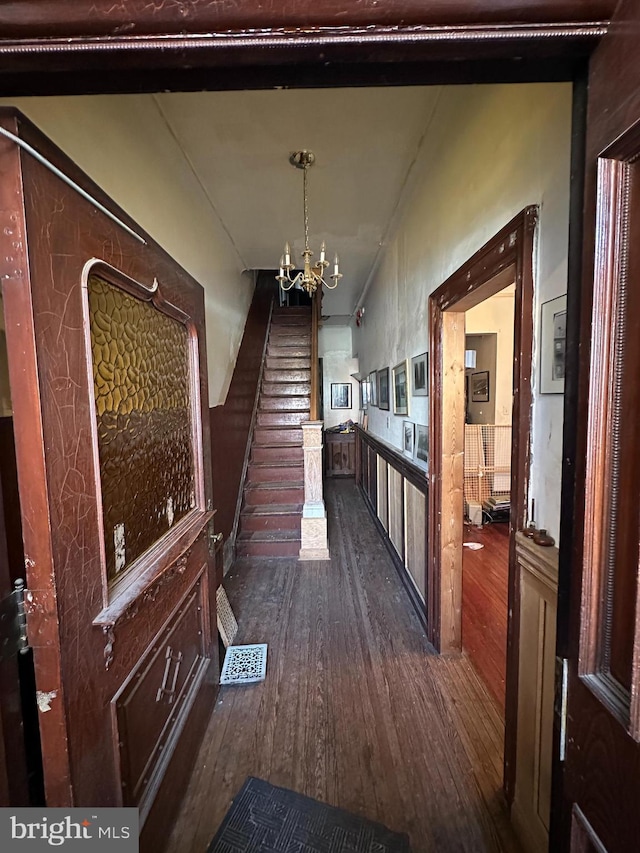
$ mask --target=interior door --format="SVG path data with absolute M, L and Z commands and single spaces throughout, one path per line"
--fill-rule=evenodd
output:
M 568 652 L 568 698 L 563 789 L 564 821 L 556 823 L 551 849 L 582 851 L 638 851 L 640 843 L 640 615 L 638 604 L 640 460 L 638 425 L 640 421 L 640 87 L 640 0 L 621 0 L 609 30 L 589 63 L 582 304 L 580 332 L 575 502 L 566 512 L 564 531 L 574 522 L 570 569 L 564 589 L 570 599 L 570 630 Z
M 173 808 L 179 804 L 196 746 L 211 708 L 218 675 L 214 572 L 209 549 L 212 521 L 203 289 L 70 161 L 16 111 L 0 111 L 0 126 L 39 153 L 39 158 L 12 139 L 0 135 L 0 257 L 26 571 L 29 639 L 34 652 L 47 805 L 138 806 L 144 827 L 143 848 L 161 849 Z

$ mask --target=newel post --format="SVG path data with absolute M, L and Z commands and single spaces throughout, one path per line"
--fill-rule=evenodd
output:
M 304 503 L 301 524 L 301 548 L 299 554 L 299 560 L 330 560 L 328 548 L 326 511 L 323 496 L 322 445 L 323 421 L 307 421 L 302 423 L 304 460 Z

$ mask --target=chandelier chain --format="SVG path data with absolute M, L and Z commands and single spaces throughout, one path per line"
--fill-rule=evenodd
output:
M 304 212 L 304 221 L 305 243 L 305 250 L 309 250 L 309 227 L 308 206 L 307 179 L 308 167 L 306 164 L 303 171 L 303 190 Z

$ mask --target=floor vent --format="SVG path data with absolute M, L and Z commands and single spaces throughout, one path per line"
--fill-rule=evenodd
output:
M 266 676 L 267 644 L 256 644 L 258 645 L 228 646 L 220 678 L 220 684 L 242 684 L 263 681 Z

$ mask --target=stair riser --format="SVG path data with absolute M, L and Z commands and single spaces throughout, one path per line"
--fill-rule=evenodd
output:
M 273 315 L 271 329 L 277 328 L 276 329 L 296 327 L 302 329 L 308 329 L 311 319 L 309 315 L 294 315 L 290 317 L 282 315 Z
M 264 382 L 278 384 L 297 383 L 301 382 L 309 384 L 310 390 L 310 369 L 273 369 L 265 368 L 263 376 Z
M 287 358 L 303 358 L 310 359 L 310 346 L 301 346 L 297 345 L 293 346 L 274 345 L 270 343 L 267 349 L 267 355 L 272 357 Z
M 273 313 L 273 317 L 283 317 L 306 316 L 310 319 L 311 313 L 311 306 L 275 306 Z
M 259 411 L 310 411 L 310 397 L 280 396 L 273 396 L 263 395 L 260 400 Z
M 289 504 L 302 503 L 304 499 L 304 490 L 301 485 L 300 487 L 296 487 L 263 489 L 258 489 L 247 487 L 245 490 L 245 501 L 248 505 L 253 506 L 272 504 Z
M 273 542 L 237 542 L 237 557 L 297 557 L 299 553 L 301 545 L 300 540 L 291 540 L 293 541 Z
M 309 396 L 311 389 L 310 383 L 302 383 L 264 382 L 262 388 L 262 396 Z
M 251 453 L 251 460 L 257 462 L 280 462 L 285 461 L 292 462 L 303 461 L 304 453 L 302 446 L 296 446 L 288 448 L 282 447 L 263 447 L 254 443 Z
M 301 513 L 296 514 L 276 515 L 259 515 L 249 514 L 241 516 L 241 531 L 246 532 L 275 531 L 294 531 L 300 534 L 301 524 Z
M 291 370 L 310 370 L 310 358 L 290 358 L 276 357 L 267 355 L 265 368 L 268 370 L 282 371 Z
M 268 483 L 285 482 L 290 483 L 296 481 L 302 481 L 302 468 L 300 465 L 296 466 L 276 467 L 264 467 L 257 465 L 249 465 L 247 473 L 247 481 L 249 484 L 254 483 Z
M 294 447 L 301 447 L 302 443 L 302 431 L 300 427 L 295 427 L 279 429 L 261 429 L 258 425 L 254 432 L 254 447 L 265 445 L 289 443 Z
M 270 411 L 258 412 L 257 420 L 258 426 L 298 426 L 304 421 L 309 420 L 309 410 L 298 412 L 296 411 L 292 412 Z

